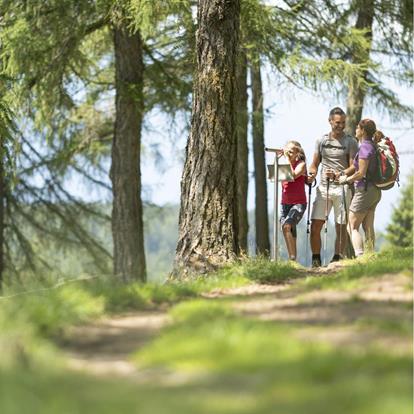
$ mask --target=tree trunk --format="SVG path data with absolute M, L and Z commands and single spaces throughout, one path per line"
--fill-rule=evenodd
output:
M 247 240 L 248 234 L 248 211 L 247 207 L 248 185 L 248 111 L 247 106 L 248 102 L 247 85 L 247 59 L 244 51 L 240 49 L 238 58 L 236 71 L 237 75 L 237 101 L 236 105 L 237 111 L 237 120 L 236 124 L 237 138 L 237 175 L 238 183 L 237 187 L 238 191 L 238 225 L 239 223 L 238 233 L 240 254 L 248 254 L 248 244 Z
M 252 99 L 252 105 L 253 113 L 252 122 L 253 144 L 254 166 L 255 188 L 255 219 L 256 241 L 256 254 L 268 255 L 270 250 L 268 217 L 267 198 L 266 171 L 264 147 L 264 126 L 263 103 L 262 83 L 260 69 L 260 60 L 251 63 Z
M 356 128 L 361 119 L 362 115 L 364 101 L 366 94 L 366 86 L 361 83 L 358 77 L 352 78 L 348 88 L 346 127 L 346 132 L 354 136 Z M 363 29 L 367 30 L 365 35 L 371 45 L 372 37 L 372 30 L 374 15 L 374 0 L 360 0 L 359 5 L 357 20 L 355 27 L 357 29 Z M 369 60 L 370 50 L 364 49 L 359 50 L 354 50 L 352 56 L 352 62 L 358 64 L 365 63 Z M 355 254 L 350 237 L 347 234 L 347 245 L 345 251 L 345 256 L 349 258 L 355 257 Z M 366 71 L 363 75 L 363 78 L 366 82 L 368 73 Z
M 236 52 L 238 48 L 239 21 L 240 7 L 239 0 L 198 0 L 198 27 L 196 41 L 197 64 L 193 88 L 192 125 L 186 152 L 186 156 L 181 185 L 181 203 L 179 221 L 179 238 L 176 251 L 176 270 L 178 278 L 181 271 L 205 272 L 214 268 L 218 265 L 235 258 L 238 253 L 237 192 L 237 147 L 235 122 Z
M 353 136 L 355 135 L 356 126 L 357 126 L 361 119 L 364 101 L 366 94 L 366 86 L 362 83 L 358 77 L 354 77 L 350 82 L 348 87 L 347 108 L 346 131 Z M 355 28 L 361 30 L 367 30 L 365 35 L 370 45 L 372 40 L 372 29 L 374 17 L 374 0 L 364 0 L 359 2 L 359 6 L 357 20 Z M 369 60 L 370 50 L 370 46 L 369 49 L 354 50 L 352 56 L 352 63 L 359 64 L 365 63 Z M 366 82 L 368 73 L 364 72 L 363 78 Z
M 141 197 L 140 149 L 141 141 L 141 128 L 143 113 L 143 76 L 142 41 L 139 33 L 130 34 L 125 27 L 116 27 L 114 31 L 115 65 L 116 109 L 114 135 L 112 149 L 112 162 L 110 175 L 112 182 L 113 200 L 112 223 L 112 229 L 114 248 L 114 274 L 125 282 L 133 280 L 146 281 L 146 273 L 143 228 L 143 211 Z
M 6 193 L 4 171 L 4 164 L 3 166 L 4 161 L 3 146 L 2 137 L 0 137 L 0 292 L 2 292 L 3 284 L 3 278 L 5 269 L 4 256 L 4 245 L 5 241 L 4 237 L 5 225 L 5 205 Z

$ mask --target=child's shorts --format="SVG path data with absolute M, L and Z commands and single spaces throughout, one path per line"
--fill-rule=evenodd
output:
M 307 206 L 307 204 L 281 204 L 281 214 L 280 221 L 281 225 L 286 224 L 292 224 L 292 235 L 296 238 L 296 225 L 299 223 L 303 216 Z

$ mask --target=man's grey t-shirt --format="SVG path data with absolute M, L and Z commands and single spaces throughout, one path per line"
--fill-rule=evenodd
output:
M 341 171 L 349 167 L 349 158 L 354 159 L 355 156 L 358 150 L 358 144 L 356 139 L 350 135 L 345 134 L 341 139 L 333 139 L 329 133 L 316 141 L 315 149 L 315 153 L 319 153 L 321 156 L 321 184 L 326 185 L 327 181 L 324 171 L 330 168 L 336 171 Z

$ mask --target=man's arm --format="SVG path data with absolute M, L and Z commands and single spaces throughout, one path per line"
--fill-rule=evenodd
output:
M 320 156 L 319 152 L 315 152 L 313 155 L 313 159 L 311 164 L 308 170 L 308 174 L 307 181 L 309 184 L 313 182 L 315 180 L 318 170 L 318 168 L 320 164 Z
M 356 154 L 358 150 L 358 144 L 354 141 L 353 141 L 350 148 L 348 160 L 348 167 L 342 171 L 337 171 L 335 174 L 335 180 L 338 181 L 340 176 L 348 176 L 352 175 L 355 171 L 355 168 L 353 164 L 354 159 Z

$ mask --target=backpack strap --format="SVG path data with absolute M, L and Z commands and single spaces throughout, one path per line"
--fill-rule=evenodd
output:
M 320 142 L 319 149 L 319 154 L 320 162 L 322 162 L 322 150 L 326 143 L 329 139 L 329 134 L 324 134 Z M 350 146 L 348 140 L 341 148 L 347 150 L 346 155 L 349 155 L 350 151 Z M 350 135 L 346 134 L 345 133 L 344 138 L 350 137 L 348 136 Z
M 324 136 L 323 134 L 321 141 L 320 140 L 319 151 L 319 158 L 320 164 L 322 161 L 322 150 L 324 145 L 329 138 L 329 134 L 325 134 Z

